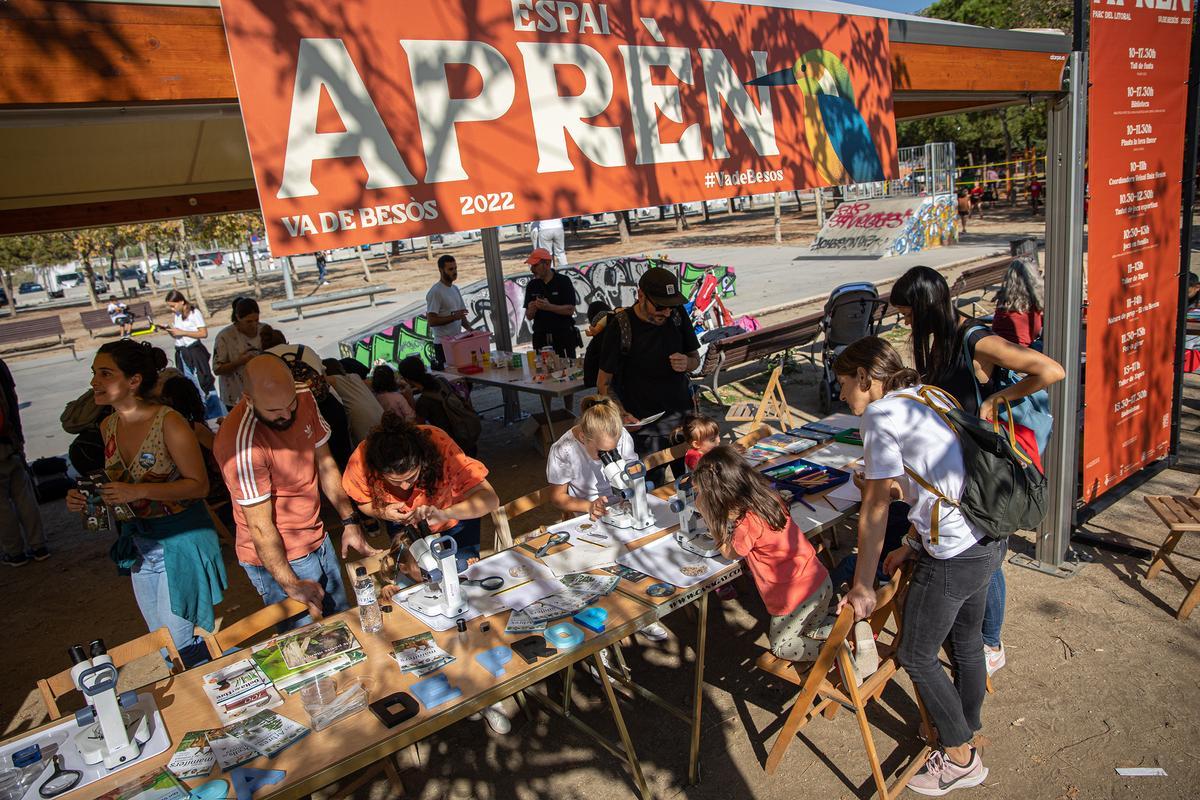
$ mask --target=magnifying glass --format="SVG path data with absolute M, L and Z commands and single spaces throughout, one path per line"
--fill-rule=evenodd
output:
M 493 575 L 475 579 L 461 579 L 460 584 L 467 586 L 474 586 L 479 587 L 487 591 L 493 591 L 501 588 L 504 584 L 504 577 Z
M 37 791 L 42 798 L 52 798 L 71 790 L 81 781 L 82 771 L 63 769 L 63 761 L 61 756 L 55 755 L 51 762 L 52 772 L 42 783 Z
M 537 550 L 534 555 L 539 558 L 545 556 L 550 549 L 557 545 L 566 543 L 570 537 L 569 532 L 562 531 L 550 535 L 546 543 Z

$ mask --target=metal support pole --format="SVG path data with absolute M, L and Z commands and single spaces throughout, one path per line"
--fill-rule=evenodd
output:
M 1188 285 L 1190 269 L 1197 161 L 1197 117 L 1200 100 L 1200 38 L 1193 29 L 1189 64 L 1188 101 L 1186 121 L 1182 178 L 1182 212 L 1180 248 L 1181 252 L 1179 298 L 1173 396 L 1170 452 L 1171 464 L 1178 462 L 1180 440 L 1184 360 Z
M 287 256 L 282 259 L 283 276 L 285 292 L 285 297 L 289 300 L 294 299 L 294 294 L 292 282 L 292 273 L 293 265 L 291 256 Z
M 501 259 L 498 227 L 488 227 L 481 230 L 488 290 L 490 317 L 490 329 L 498 351 L 505 352 L 512 352 L 512 337 L 509 325 L 508 306 Z M 516 392 L 510 389 L 502 389 L 505 419 L 506 423 L 516 422 L 520 416 L 520 407 Z
M 1044 462 L 1048 483 L 1047 514 L 1038 532 L 1035 559 L 1017 556 L 1011 562 L 1061 577 L 1070 577 L 1077 567 L 1064 561 L 1074 526 L 1078 482 L 1081 415 L 1080 403 L 1082 328 L 1084 166 L 1086 147 L 1088 67 L 1086 50 L 1070 54 L 1065 77 L 1067 94 L 1051 102 L 1048 118 L 1048 195 L 1046 225 L 1045 307 L 1050 310 L 1044 327 L 1045 353 L 1063 365 L 1067 377 L 1050 388 L 1051 411 L 1056 422 Z

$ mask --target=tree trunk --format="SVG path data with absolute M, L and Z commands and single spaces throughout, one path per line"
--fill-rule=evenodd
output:
M 91 306 L 95 310 L 99 305 L 95 290 L 95 273 L 94 268 L 89 259 L 85 258 L 81 258 L 81 262 L 84 268 L 84 278 L 88 293 Z
M 426 259 L 431 262 L 434 261 L 433 250 L 433 245 L 431 235 L 427 235 L 426 255 Z
M 676 231 L 686 231 L 690 229 L 684 208 L 682 204 L 675 204 L 676 226 Z
M 629 220 L 629 212 L 625 210 L 617 212 L 617 221 L 620 240 L 623 244 L 628 244 L 631 240 L 631 234 Z
M 147 285 L 153 297 L 157 297 L 157 285 L 153 277 L 153 271 L 150 262 L 148 249 L 144 240 L 139 242 L 145 266 L 147 281 Z
M 200 285 L 199 270 L 195 264 L 187 265 L 186 260 L 186 254 L 190 252 L 190 245 L 184 221 L 180 219 L 179 226 L 179 240 L 175 245 L 180 253 L 180 266 L 186 269 L 192 291 L 192 305 L 197 306 L 206 320 L 211 315 Z
M 774 236 L 776 244 L 782 244 L 782 238 L 781 201 L 779 192 L 774 192 Z
M 823 189 L 819 188 L 814 190 L 814 195 L 817 224 L 819 228 L 824 226 L 825 220 L 824 200 Z
M 10 316 L 15 317 L 16 313 L 15 292 L 13 283 L 13 275 L 11 271 L 5 270 L 2 274 L 6 292 L 7 302 L 10 312 Z
M 247 241 L 249 245 L 249 265 L 248 270 L 250 285 L 253 290 L 255 298 L 261 299 L 262 295 L 261 288 L 258 278 L 257 271 L 257 266 L 252 237 L 253 235 L 251 231 L 247 231 Z
M 727 214 L 732 217 L 735 213 L 734 202 L 735 198 L 733 197 L 728 198 Z
M 1012 197 L 1013 178 L 1012 147 L 1012 140 L 1007 122 L 1007 110 L 1003 108 L 1000 112 L 1000 121 L 1004 140 L 1006 169 L 1005 170 L 1006 180 L 1005 193 L 1006 197 Z
M 371 279 L 371 275 L 367 261 L 366 254 L 360 247 L 357 251 L 363 269 L 365 282 L 370 283 Z
M 117 268 L 117 255 L 115 249 L 110 256 L 110 274 L 114 275 L 116 278 L 121 290 L 121 297 L 128 297 L 128 291 L 123 278 Z

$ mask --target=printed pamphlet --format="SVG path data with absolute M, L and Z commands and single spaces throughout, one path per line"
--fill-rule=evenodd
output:
M 272 758 L 308 734 L 310 729 L 272 711 L 263 711 L 248 719 L 227 728 L 226 732 L 253 748 L 259 754 Z
M 184 780 L 207 776 L 217 761 L 204 730 L 188 732 L 184 735 L 179 746 L 167 765 L 167 769 L 179 779 Z
M 232 734 L 229 728 L 215 728 L 204 732 L 211 748 L 213 755 L 223 771 L 227 772 L 257 758 L 261 755 L 253 746 Z
M 255 713 L 281 705 L 283 700 L 279 693 L 251 658 L 246 658 L 236 662 L 221 669 L 203 676 L 203 686 L 223 725 L 229 725 Z
M 186 800 L 189 796 L 189 791 L 176 776 L 166 769 L 161 768 L 153 772 L 145 774 L 106 793 L 99 796 L 98 800 Z

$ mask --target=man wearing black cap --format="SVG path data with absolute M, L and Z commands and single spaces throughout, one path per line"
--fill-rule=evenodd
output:
M 526 287 L 524 302 L 526 318 L 532 321 L 533 347 L 535 351 L 550 345 L 558 356 L 574 358 L 581 339 L 575 324 L 575 316 L 578 299 L 573 284 L 569 278 L 553 269 L 553 257 L 548 249 L 536 248 L 525 262 L 530 266 L 533 278 Z
M 639 280 L 637 298 L 633 306 L 615 311 L 607 323 L 601 351 L 597 388 L 599 394 L 615 393 L 632 421 L 663 412 L 663 416 L 655 422 L 633 431 L 637 451 L 644 456 L 669 447 L 671 434 L 692 406 L 688 374 L 699 366 L 699 344 L 690 320 L 680 307 L 687 302 L 674 273 L 662 268 L 650 268 Z

